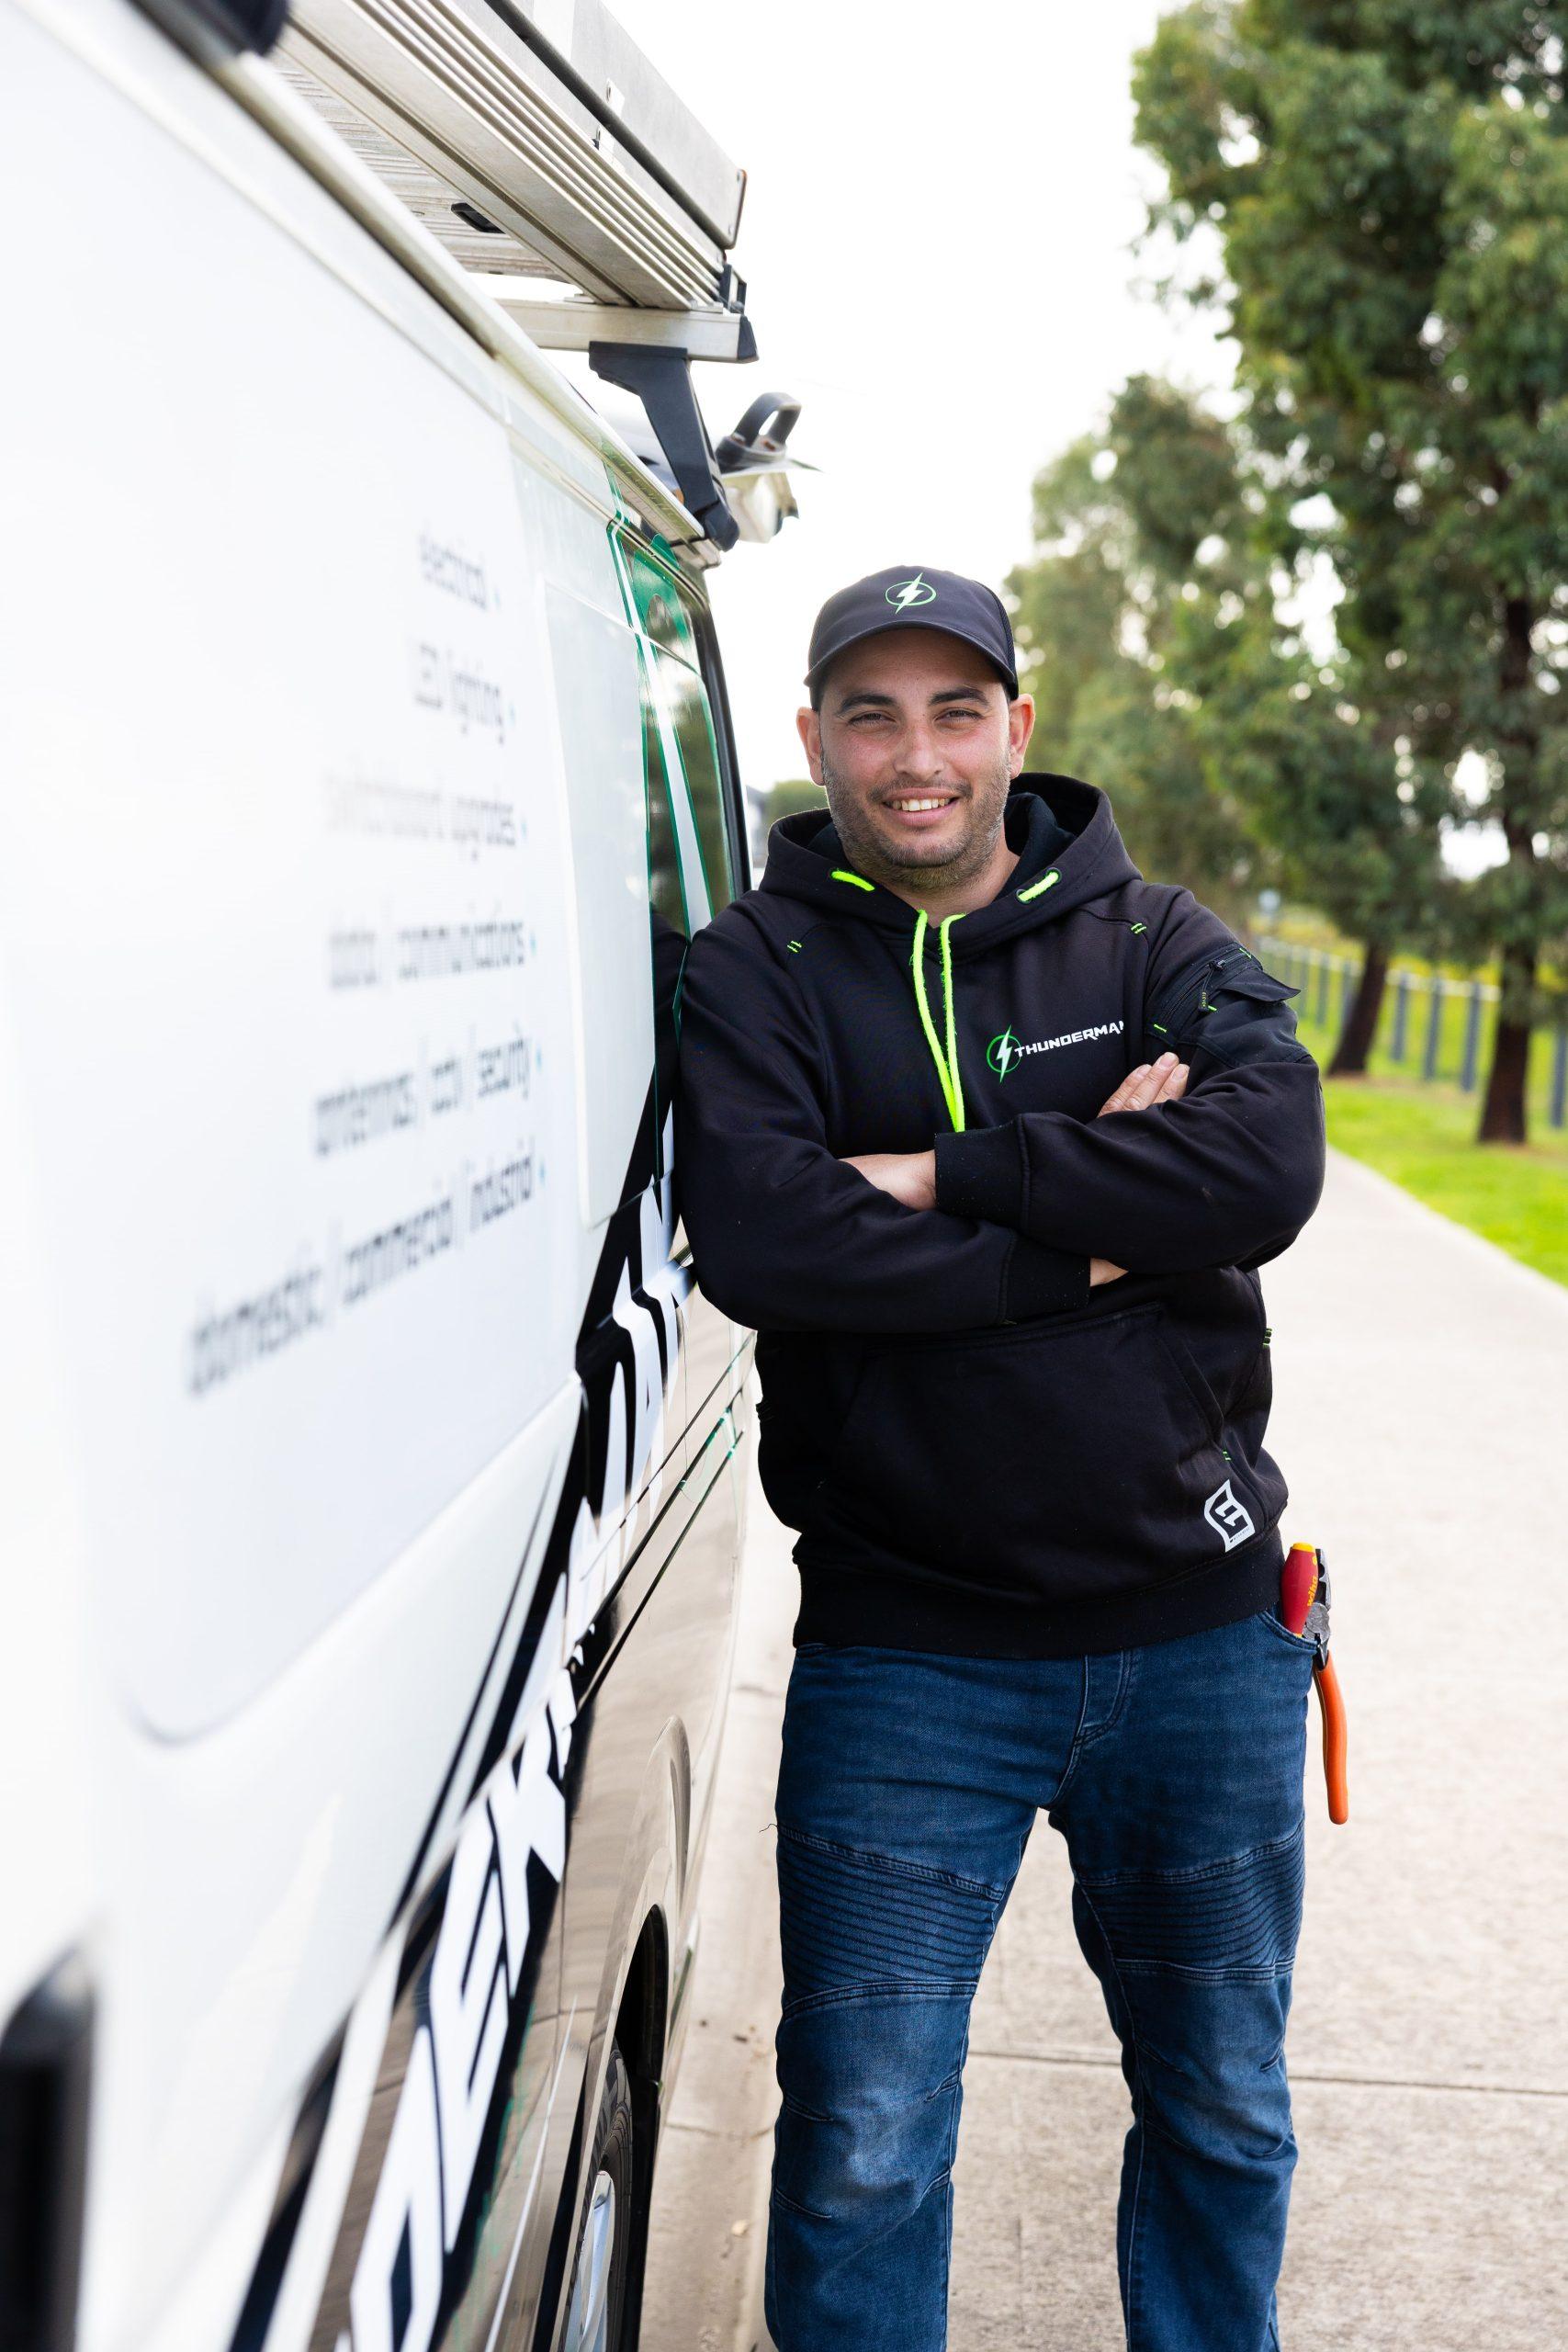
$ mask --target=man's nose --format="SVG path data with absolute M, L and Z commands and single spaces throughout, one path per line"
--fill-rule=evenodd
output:
M 936 731 L 928 725 L 918 723 L 904 731 L 898 745 L 896 765 L 899 779 L 916 783 L 927 783 L 936 780 L 941 774 L 944 763 L 943 747 Z

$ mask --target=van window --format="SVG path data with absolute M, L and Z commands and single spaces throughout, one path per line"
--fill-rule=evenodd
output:
M 624 542 L 638 624 L 654 644 L 695 668 L 699 660 L 692 619 L 679 582 L 633 541 Z
M 683 582 L 633 539 L 622 542 L 637 624 L 648 640 L 656 690 L 666 731 L 666 749 L 672 734 L 696 837 L 705 888 L 695 888 L 696 876 L 687 874 L 686 903 L 693 928 L 728 903 L 735 893 L 736 873 L 724 801 L 724 780 L 708 695 L 703 679 L 698 607 Z M 676 809 L 677 839 L 682 831 Z
M 709 908 L 715 913 L 735 895 L 735 878 L 724 805 L 722 776 L 707 694 L 698 673 L 660 649 L 655 654 L 667 711 L 676 740 L 701 849 Z
M 656 1159 L 660 1175 L 664 1172 L 664 1125 L 672 1091 L 679 1019 L 679 985 L 689 939 L 735 895 L 736 870 L 725 804 L 725 775 L 701 667 L 699 609 L 675 574 L 625 533 L 619 538 L 630 605 L 639 637 L 643 762 L 653 985 Z
M 665 732 L 649 680 L 644 679 L 643 731 L 651 944 L 654 1042 L 654 1144 L 656 1174 L 666 1173 L 665 1123 L 672 1102 L 678 1047 L 678 997 L 692 925 L 682 877 L 680 839 L 664 748 Z M 691 817 L 685 811 L 683 829 L 691 841 Z
M 676 830 L 658 712 L 651 695 L 645 687 L 642 703 L 644 768 L 650 900 L 656 934 L 661 923 L 671 927 L 686 939 L 692 931 L 681 871 Z

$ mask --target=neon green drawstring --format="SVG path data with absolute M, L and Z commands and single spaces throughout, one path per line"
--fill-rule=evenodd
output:
M 939 1042 L 929 1006 L 923 966 L 923 948 L 930 920 L 925 910 L 918 910 L 910 960 L 914 989 L 923 1030 L 934 1062 L 953 1131 L 964 1132 L 965 1116 L 957 1052 L 955 1008 L 953 987 L 950 930 L 963 913 L 947 916 L 941 923 L 940 936 L 946 1052 Z M 833 869 L 831 879 L 870 891 L 875 886 L 849 869 Z M 1044 888 L 1058 877 L 1053 873 L 1038 888 Z
M 923 951 L 929 919 L 925 910 L 918 910 L 910 964 L 921 1024 L 937 1070 L 953 1128 L 959 1133 L 964 1132 L 965 1119 L 957 1053 L 955 1011 L 952 977 L 951 926 L 963 913 L 950 915 L 941 922 L 940 933 L 946 1053 L 939 1043 L 928 1002 L 923 965 Z

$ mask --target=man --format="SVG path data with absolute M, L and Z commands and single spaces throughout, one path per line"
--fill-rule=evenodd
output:
M 693 944 L 684 983 L 677 1170 L 699 1279 L 721 1307 L 759 1329 L 761 1478 L 773 1510 L 797 1531 L 802 1589 L 776 1808 L 784 1982 L 766 2314 L 780 2352 L 937 2352 L 944 2344 L 953 2158 L 970 1998 L 1038 1808 L 1067 1839 L 1078 1941 L 1103 1990 L 1132 2097 L 1117 2230 L 1122 2309 L 1133 2352 L 1263 2352 L 1278 2344 L 1273 2306 L 1294 2152 L 1281 2048 L 1301 1904 L 1304 1712 L 1313 1651 L 1278 1619 L 1283 1480 L 1261 1446 L 1271 1386 L 1258 1265 L 1285 1248 L 1315 1206 L 1324 1166 L 1320 1086 L 1277 982 L 1187 890 L 1145 883 L 1128 859 L 1101 792 L 1062 775 L 1021 774 L 1033 718 L 999 599 L 973 581 L 911 565 L 872 575 L 830 598 L 815 624 L 799 732 L 829 809 L 774 825 L 762 887 L 734 902 Z

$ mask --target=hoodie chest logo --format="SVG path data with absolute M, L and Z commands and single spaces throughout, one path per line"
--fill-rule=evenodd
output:
M 1124 1024 L 1120 1018 L 1027 1043 L 1021 1041 L 1010 1026 L 990 1040 L 987 1052 L 987 1063 L 999 1080 L 1005 1080 L 1024 1057 L 1122 1033 Z

